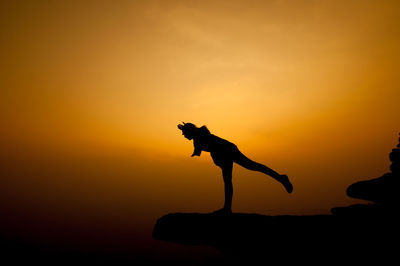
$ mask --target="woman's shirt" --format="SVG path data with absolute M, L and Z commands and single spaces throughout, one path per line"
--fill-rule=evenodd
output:
M 232 149 L 237 147 L 236 146 L 236 145 L 226 140 L 209 133 L 207 129 L 203 130 L 205 131 L 200 131 L 200 133 L 194 139 L 193 137 L 194 151 L 192 155 L 193 156 L 200 156 L 202 150 L 203 151 L 209 152 L 212 154 L 225 153 L 229 153 L 234 150 Z

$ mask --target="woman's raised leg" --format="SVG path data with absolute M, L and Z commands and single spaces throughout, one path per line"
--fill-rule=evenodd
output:
M 238 150 L 237 151 L 234 158 L 234 162 L 249 170 L 261 172 L 265 174 L 270 176 L 279 182 L 284 186 L 288 193 L 292 193 L 293 187 L 288 178 L 286 175 L 281 175 L 275 171 L 268 167 L 262 164 L 256 162 L 248 158 L 242 153 Z

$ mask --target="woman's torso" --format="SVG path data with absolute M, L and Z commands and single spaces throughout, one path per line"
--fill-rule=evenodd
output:
M 213 153 L 218 152 L 225 152 L 229 151 L 233 148 L 237 146 L 236 145 L 226 140 L 216 136 L 212 134 L 208 134 L 206 135 L 200 136 L 196 139 L 194 141 L 195 146 L 199 145 L 199 148 L 201 148 L 201 150 Z
M 236 145 L 226 140 L 216 136 L 212 134 L 204 134 L 195 139 L 193 144 L 203 151 L 210 152 L 211 156 L 213 160 L 216 165 L 221 165 L 227 162 L 232 162 L 234 158 L 235 154 L 238 150 Z

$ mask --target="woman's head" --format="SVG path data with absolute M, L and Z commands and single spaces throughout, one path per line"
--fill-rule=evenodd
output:
M 178 124 L 178 128 L 182 131 L 182 133 L 185 137 L 186 138 L 190 140 L 194 137 L 198 128 L 193 124 L 191 123 L 187 123 L 181 122 L 184 124 Z

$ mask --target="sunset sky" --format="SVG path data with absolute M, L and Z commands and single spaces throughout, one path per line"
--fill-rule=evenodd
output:
M 45 220 L 56 215 L 73 220 L 77 217 L 118 221 L 122 224 L 131 222 L 151 228 L 157 218 L 169 212 L 210 212 L 223 206 L 223 183 L 219 167 L 214 166 L 208 153 L 192 159 L 193 143 L 183 138 L 176 125 L 182 121 L 207 126 L 212 133 L 235 143 L 245 155 L 289 176 L 294 186 L 293 194 L 288 195 L 281 185 L 264 175 L 234 166 L 233 179 L 234 190 L 233 211 L 266 214 L 329 214 L 330 208 L 362 202 L 346 197 L 345 189 L 356 181 L 378 177 L 389 171 L 388 153 L 397 145 L 400 128 L 400 1 L 270 1 L 16 1 L 2 2 L 0 6 L 0 73 L 1 146 L 2 174 L 0 189 L 0 208 L 11 217 Z

